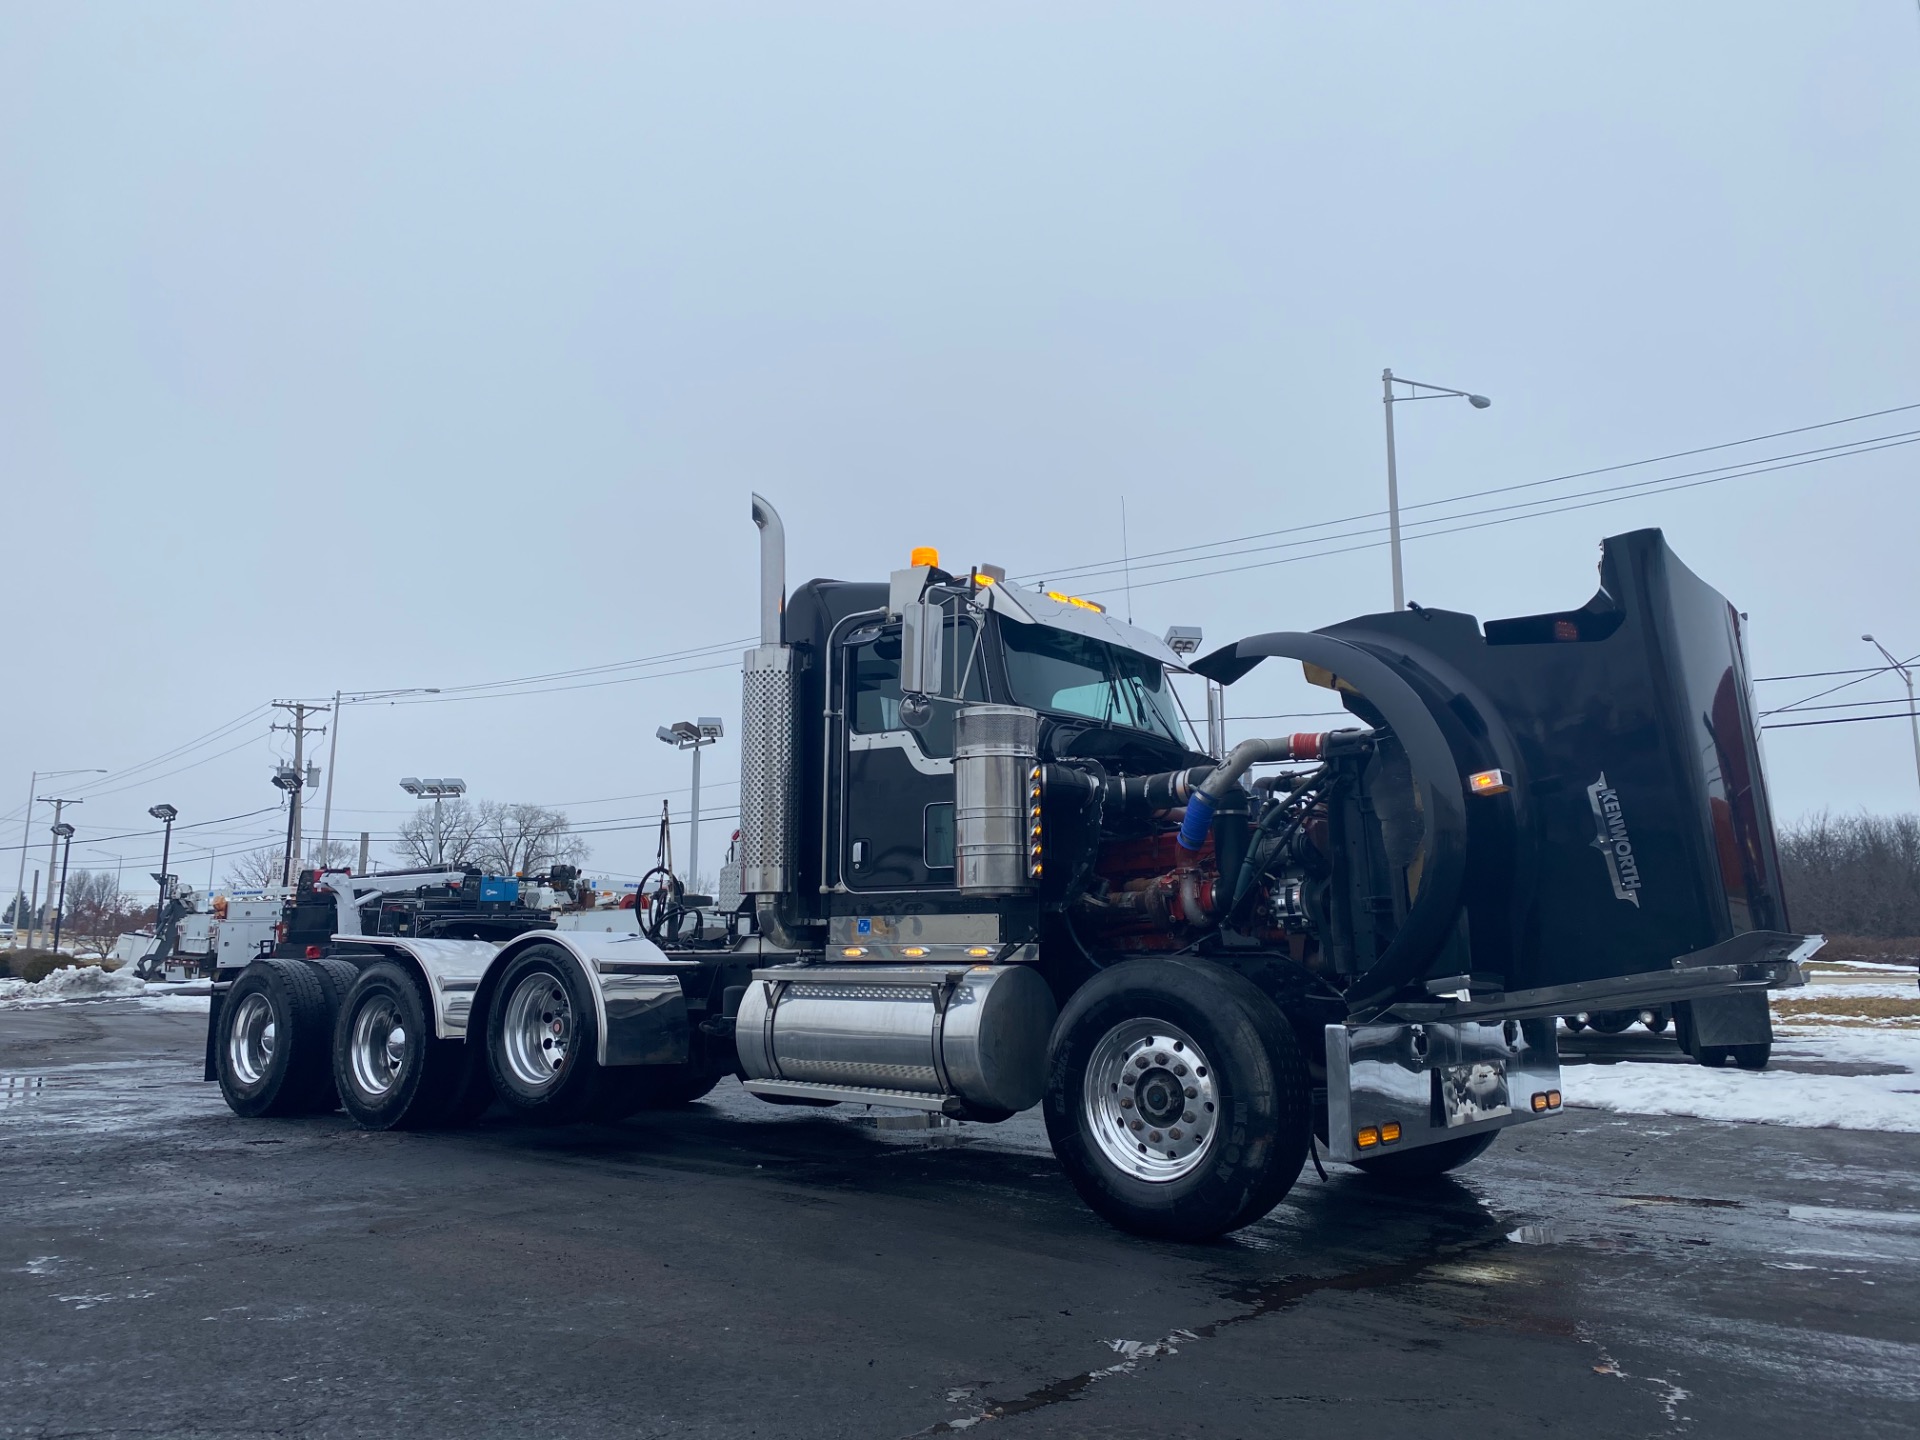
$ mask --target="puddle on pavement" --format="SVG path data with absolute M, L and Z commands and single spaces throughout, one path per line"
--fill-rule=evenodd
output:
M 27 1103 L 39 1097 L 44 1089 L 46 1076 L 38 1074 L 0 1074 L 0 1107 Z

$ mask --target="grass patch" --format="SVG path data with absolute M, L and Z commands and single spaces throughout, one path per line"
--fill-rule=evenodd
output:
M 1886 997 L 1830 998 L 1800 997 L 1773 999 L 1772 1010 L 1777 1017 L 1788 1020 L 1816 1016 L 1824 1018 L 1842 1017 L 1869 1020 L 1920 1019 L 1920 994 L 1912 999 Z

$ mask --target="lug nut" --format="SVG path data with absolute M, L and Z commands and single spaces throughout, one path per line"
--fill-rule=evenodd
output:
M 1130 1123 L 1130 1128 L 1134 1131 L 1139 1132 L 1143 1127 L 1142 1122 L 1135 1120 Z
M 1176 1127 L 1169 1131 L 1169 1138 L 1176 1141 L 1182 1138 L 1182 1131 Z
M 1197 1118 L 1195 1113 L 1189 1109 L 1184 1114 L 1182 1118 L 1184 1122 L 1190 1124 L 1195 1122 Z
M 1148 1138 L 1150 1142 L 1157 1143 L 1161 1141 L 1161 1133 L 1157 1130 L 1149 1131 Z
M 1122 1108 L 1132 1108 L 1134 1104 L 1132 1097 L 1128 1096 L 1123 1096 L 1119 1102 Z
M 1174 1073 L 1178 1076 L 1185 1076 L 1188 1072 L 1187 1067 L 1183 1064 L 1176 1064 L 1174 1067 Z
M 1163 1053 L 1154 1055 L 1154 1059 L 1156 1063 L 1164 1066 L 1169 1063 L 1169 1057 Z
M 1184 1087 L 1183 1094 L 1188 1099 L 1192 1099 L 1197 1098 L 1198 1091 L 1193 1085 Z

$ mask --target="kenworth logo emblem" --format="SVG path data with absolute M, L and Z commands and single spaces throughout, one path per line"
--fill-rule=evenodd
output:
M 1587 790 L 1597 829 L 1594 846 L 1602 852 L 1607 865 L 1615 897 L 1637 906 L 1641 880 L 1617 791 L 1610 786 L 1603 772 Z

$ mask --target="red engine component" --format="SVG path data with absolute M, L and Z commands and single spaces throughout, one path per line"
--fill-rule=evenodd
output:
M 1198 852 L 1180 850 L 1174 831 L 1105 843 L 1095 870 L 1106 883 L 1105 895 L 1088 897 L 1075 907 L 1074 919 L 1085 940 L 1116 949 L 1137 951 L 1174 950 L 1184 944 L 1188 930 L 1209 923 L 1215 910 L 1218 875 L 1210 837 Z

